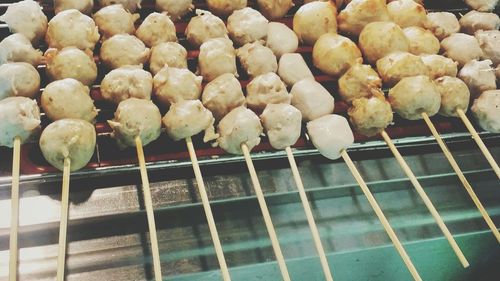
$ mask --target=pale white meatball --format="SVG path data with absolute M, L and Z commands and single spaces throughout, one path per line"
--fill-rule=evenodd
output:
M 427 67 L 429 71 L 429 76 L 434 79 L 444 76 L 449 76 L 453 77 L 457 76 L 458 70 L 458 63 L 449 58 L 439 55 L 422 55 L 421 58 L 423 62 Z
M 349 108 L 348 113 L 351 123 L 356 131 L 361 134 L 369 137 L 377 135 L 386 129 L 393 121 L 393 112 L 390 103 L 386 101 L 384 95 L 380 93 L 370 97 L 365 97 L 353 100 L 351 108 Z
M 394 52 L 377 61 L 376 66 L 384 84 L 388 86 L 392 86 L 398 83 L 402 78 L 420 75 L 429 75 L 428 69 L 426 65 L 422 61 L 421 57 L 405 52 Z
M 292 86 L 299 81 L 307 78 L 314 79 L 314 77 L 312 73 L 301 54 L 297 53 L 287 53 L 283 54 L 279 61 L 278 74 L 283 81 L 289 86 Z
M 472 10 L 464 15 L 459 21 L 461 27 L 461 31 L 468 34 L 473 35 L 476 31 L 481 30 L 497 30 L 500 26 L 500 18 L 497 14 L 493 13 L 477 12 L 479 11 Z
M 257 112 L 262 112 L 268 104 L 285 103 L 290 104 L 291 100 L 291 96 L 288 92 L 285 84 L 281 80 L 277 74 L 271 72 L 256 77 L 248 84 L 246 88 L 247 92 L 246 99 L 248 107 Z
M 366 25 L 373 22 L 377 22 L 390 21 L 390 17 L 386 5 L 386 0 L 353 0 L 340 12 L 337 19 L 339 30 L 345 33 L 351 34 L 355 36 L 358 36 Z
M 110 5 L 102 8 L 92 16 L 95 22 L 99 29 L 99 33 L 102 35 L 104 40 L 113 36 L 117 34 L 135 34 L 135 21 L 139 18 L 139 14 L 132 14 L 126 10 L 124 8 L 121 4 L 116 4 L 114 5 Z
M 142 0 L 99 0 L 99 5 L 102 7 L 111 5 L 116 4 L 122 4 L 125 8 L 126 9 L 132 13 L 136 11 L 139 8 L 141 8 L 141 4 Z
M 206 85 L 203 91 L 202 98 L 203 105 L 212 112 L 216 120 L 220 120 L 233 109 L 240 106 L 244 106 L 246 103 L 245 97 L 243 93 L 241 85 L 237 78 L 233 74 L 227 73 L 218 77 Z
M 41 63 L 43 56 L 42 52 L 38 50 L 34 49 L 29 40 L 23 35 L 19 33 L 15 33 L 3 39 L 0 43 L 0 65 L 9 62 L 25 62 L 30 64 L 36 66 Z
M 257 0 L 257 4 L 260 11 L 264 16 L 270 20 L 277 19 L 279 19 L 285 16 L 288 12 L 294 5 L 293 0 Z
M 151 50 L 150 65 L 149 65 L 151 72 L 155 75 L 164 67 L 166 66 L 178 68 L 187 68 L 187 50 L 183 46 L 176 42 L 165 42 L 154 46 Z
M 131 98 L 150 100 L 153 87 L 153 78 L 150 73 L 137 66 L 126 66 L 110 71 L 103 79 L 100 86 L 101 94 L 104 99 L 113 103 L 118 104 L 122 101 Z
M 470 98 L 470 92 L 466 84 L 461 80 L 455 77 L 444 76 L 435 80 L 436 85 L 438 90 L 441 95 L 441 107 L 439 111 L 439 114 L 450 117 L 459 117 L 457 110 L 460 109 L 464 112 L 467 112 Z
M 259 12 L 249 7 L 244 8 L 234 12 L 228 17 L 227 26 L 230 38 L 236 43 L 234 44 L 241 46 L 247 43 L 251 43 L 255 41 L 264 40 L 266 39 L 268 28 L 268 20 Z
M 445 53 L 444 55 L 458 62 L 460 67 L 468 62 L 475 59 L 480 59 L 483 54 L 481 48 L 477 39 L 473 36 L 461 33 L 456 33 L 444 39 L 441 43 L 441 48 Z
M 143 65 L 149 60 L 150 54 L 150 49 L 145 46 L 143 42 L 134 36 L 126 34 L 118 34 L 105 41 L 102 45 L 100 51 L 100 57 L 102 61 L 108 68 L 113 69 L 128 65 Z M 127 49 L 123 47 L 127 45 Z
M 71 78 L 66 79 L 60 80 L 51 83 L 46 86 L 41 96 L 41 106 L 49 119 L 53 121 L 69 118 L 72 119 L 81 119 L 93 124 L 98 113 L 90 96 L 90 92 L 89 88 L 78 81 Z
M 0 100 L 14 96 L 21 96 L 31 98 L 35 98 L 39 92 L 40 86 L 40 76 L 37 70 L 31 65 L 27 63 L 7 63 L 0 66 Z
M 213 12 L 214 14 L 219 16 L 224 17 L 231 15 L 234 11 L 245 8 L 247 5 L 247 0 L 206 0 L 209 10 Z
M 292 97 L 291 104 L 301 111 L 302 117 L 305 122 L 311 121 L 320 117 L 333 113 L 335 104 L 333 96 L 319 83 L 312 79 L 305 79 L 296 83 L 292 88 L 290 93 Z
M 7 24 L 11 32 L 23 34 L 26 38 L 34 44 L 38 43 L 44 36 L 47 30 L 47 18 L 43 12 L 41 7 L 37 1 L 26 0 L 8 5 L 7 10 L 0 18 L 0 20 Z
M 228 32 L 225 23 L 218 17 L 214 15 L 208 11 L 197 9 L 196 12 L 197 16 L 193 17 L 189 22 L 185 31 L 186 38 L 193 47 L 198 48 L 204 43 L 209 40 L 215 38 L 228 38 Z
M 156 0 L 156 9 L 163 12 L 167 12 L 170 17 L 173 21 L 178 21 L 183 18 L 182 17 L 190 12 L 194 9 L 194 5 L 192 4 L 193 0 Z
M 204 143 L 215 139 L 219 136 L 215 134 L 214 124 L 215 120 L 211 112 L 203 106 L 199 100 L 186 100 L 184 101 L 180 101 L 172 105 L 167 113 L 162 120 L 167 132 L 168 136 L 175 141 L 177 141 L 191 137 L 196 135 L 203 131 L 205 132 L 204 139 Z
M 307 123 L 307 130 L 313 144 L 323 156 L 332 160 L 338 159 L 345 150 L 354 143 L 354 138 L 353 133 L 347 121 L 343 116 L 330 114 L 332 115 L 327 115 Z
M 351 103 L 355 99 L 366 97 L 370 97 L 375 92 L 379 92 L 382 85 L 382 81 L 377 72 L 369 65 L 355 64 L 340 78 L 338 82 L 339 86 L 339 94 L 344 101 Z
M 271 49 L 278 59 L 284 54 L 287 53 L 291 53 L 295 52 L 298 48 L 299 41 L 297 36 L 294 31 L 284 24 L 276 22 L 270 22 L 268 25 L 268 30 L 267 35 L 266 46 Z
M 500 133 L 500 90 L 491 90 L 483 93 L 479 98 L 475 100 L 473 105 L 471 109 L 480 126 L 484 129 L 490 132 L 495 133 Z
M 77 80 L 88 86 L 92 85 L 96 79 L 98 73 L 96 64 L 91 52 L 87 50 L 86 52 L 74 47 L 66 47 L 61 50 L 53 49 L 48 49 L 45 55 L 46 59 L 46 74 L 52 81 L 67 78 L 72 78 Z
M 174 24 L 170 18 L 166 14 L 154 13 L 150 13 L 144 20 L 137 30 L 136 36 L 144 42 L 147 47 L 152 47 L 161 43 L 166 42 L 177 42 L 176 28 Z
M 260 117 L 267 136 L 272 147 L 279 150 L 289 147 L 295 144 L 300 137 L 302 124 L 302 116 L 300 111 L 293 106 L 288 104 L 268 104 Z
M 40 111 L 35 100 L 29 98 L 17 96 L 19 97 L 9 97 L 0 101 L 0 120 L 3 120 L 0 123 L 0 146 L 13 147 L 15 138 L 19 137 L 22 144 L 34 137 L 40 130 Z
M 86 121 L 78 119 L 62 119 L 49 124 L 42 133 L 40 138 L 39 143 L 43 156 L 51 165 L 60 170 L 63 170 L 65 159 L 68 158 L 71 160 L 70 165 L 70 171 L 76 171 L 82 169 L 89 163 L 94 153 L 96 142 L 96 133 L 93 125 Z
M 55 12 L 56 14 L 62 11 L 66 10 L 75 9 L 79 11 L 84 14 L 90 15 L 92 12 L 94 5 L 94 0 L 54 0 L 54 6 Z
M 440 41 L 434 35 L 431 31 L 424 29 L 420 27 L 408 27 L 403 30 L 410 43 L 409 52 L 416 55 L 427 54 L 438 54 L 440 49 Z
M 359 46 L 368 62 L 373 63 L 391 53 L 398 51 L 405 52 L 409 51 L 410 44 L 403 31 L 399 26 L 391 22 L 372 22 L 363 29 L 359 37 Z
M 410 27 L 412 26 L 423 27 L 425 24 L 427 19 L 427 15 L 424 7 L 412 0 L 396 0 L 398 1 L 393 1 L 388 4 L 387 5 L 388 12 L 391 19 L 402 28 Z
M 483 52 L 482 58 L 491 60 L 494 66 L 500 64 L 500 31 L 496 30 L 489 30 L 487 31 L 478 31 L 474 34 Z
M 225 73 L 231 73 L 238 77 L 236 62 L 236 52 L 230 39 L 222 38 L 215 38 L 206 42 L 201 45 L 198 60 L 198 69 L 200 73 L 206 81 L 210 81 Z
M 276 72 L 278 69 L 278 65 L 276 57 L 272 51 L 272 50 L 264 46 L 259 42 L 255 42 L 253 43 L 248 43 L 238 49 L 236 53 L 242 67 L 251 78 L 270 72 Z
M 165 67 L 155 75 L 153 81 L 154 92 L 157 99 L 160 104 L 167 108 L 171 106 L 171 104 L 184 100 L 194 100 L 200 98 L 202 90 L 202 77 L 195 75 L 187 69 Z
M 479 60 L 473 60 L 464 65 L 464 67 L 458 72 L 458 77 L 464 81 L 467 85 L 469 89 L 472 96 L 477 98 L 483 92 L 489 90 L 496 90 L 496 78 L 495 71 L 492 67 L 491 68 L 492 64 L 491 60 L 477 61 Z
M 313 60 L 313 64 L 324 73 L 334 76 L 340 76 L 346 72 L 352 65 L 363 62 L 361 51 L 358 49 L 357 45 L 348 38 L 334 33 L 328 33 L 321 36 L 317 41 L 314 46 L 312 54 Z
M 294 16 L 293 21 L 293 29 L 301 42 L 310 45 L 314 45 L 319 38 L 324 34 L 329 33 L 337 33 L 337 7 L 330 1 L 326 2 L 316 1 L 301 6 Z
M 253 111 L 242 106 L 241 106 L 234 109 L 223 118 L 218 125 L 219 138 L 217 140 L 218 145 L 227 152 L 233 154 L 243 154 L 241 147 L 244 143 L 250 151 L 261 142 L 260 136 L 264 132 L 259 118 Z
M 498 3 L 498 0 L 464 0 L 467 5 L 473 9 L 476 10 L 483 12 L 489 12 L 494 10 Z
M 83 50 L 88 49 L 93 50 L 100 37 L 97 26 L 92 18 L 74 9 L 66 10 L 59 13 L 50 20 L 45 38 L 46 42 L 50 48 L 54 48 L 61 49 L 65 47 L 73 46 Z
M 131 98 L 121 102 L 118 106 L 113 119 L 108 121 L 108 123 L 113 130 L 112 137 L 116 139 L 118 146 L 122 149 L 129 147 L 135 147 L 136 143 L 135 138 L 140 137 L 143 146 L 147 145 L 158 138 L 161 134 L 162 116 L 157 106 L 152 101 L 141 99 Z
M 441 40 L 451 35 L 460 31 L 460 25 L 458 20 L 454 14 L 447 12 L 433 12 L 427 14 L 427 20 L 425 28 L 431 30 L 438 39 Z
M 404 78 L 389 91 L 389 100 L 395 112 L 405 119 L 414 120 L 422 119 L 422 113 L 426 113 L 428 116 L 432 116 L 438 113 L 441 105 L 441 96 L 436 85 L 428 76 L 420 76 L 408 77 Z

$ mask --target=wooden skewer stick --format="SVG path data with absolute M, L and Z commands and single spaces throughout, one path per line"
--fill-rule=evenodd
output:
M 315 246 L 318 253 L 324 274 L 327 281 L 333 281 L 333 278 L 328 262 L 324 249 L 322 245 L 320 236 L 314 218 L 305 190 L 294 156 L 291 147 L 286 147 L 286 151 L 287 155 L 291 168 L 294 179 L 297 186 L 298 190 L 302 203 L 308 222 L 312 235 Z
M 424 119 L 443 152 L 468 193 L 471 198 L 482 215 L 484 219 L 490 228 L 497 239 L 500 244 L 500 234 L 497 228 L 485 209 L 477 196 L 463 173 L 457 163 L 444 141 L 442 139 L 429 117 L 426 113 L 421 113 Z
M 186 138 L 186 142 L 189 153 L 198 187 L 202 201 L 203 206 L 209 227 L 214 246 L 221 270 L 223 279 L 225 281 L 229 281 L 231 280 L 227 264 L 225 258 L 223 250 L 218 233 L 213 215 L 210 205 L 209 200 L 204 182 L 202 176 L 193 143 L 191 137 Z
M 458 109 L 457 112 L 474 139 L 482 152 L 492 167 L 498 178 L 500 179 L 500 169 L 497 163 L 489 151 L 473 126 L 465 114 L 461 109 Z
M 341 155 L 362 190 L 383 226 L 408 269 L 413 277 L 415 281 L 420 281 L 422 280 L 418 272 L 412 262 L 409 256 L 406 252 L 398 238 L 377 202 L 370 190 L 346 151 L 344 150 Z
M 153 265 L 155 277 L 156 281 L 162 281 L 161 264 L 157 235 L 153 206 L 149 180 L 147 172 L 145 158 L 143 148 L 142 141 L 140 137 L 136 137 L 135 140 L 136 147 L 140 168 L 140 172 L 142 181 L 144 197 L 146 211 L 149 229 L 151 246 L 151 250 L 153 259 Z
M 387 133 L 384 130 L 381 134 L 387 144 L 397 160 L 400 165 L 412 183 L 421 198 L 433 217 L 436 222 L 448 241 L 461 263 L 464 268 L 468 268 L 469 263 L 455 240 L 436 209 L 410 168 L 396 147 Z
M 17 281 L 18 255 L 18 240 L 19 218 L 19 193 L 20 171 L 20 160 L 21 140 L 18 136 L 14 140 L 12 172 L 12 178 L 11 201 L 11 217 L 10 238 L 9 242 L 10 246 L 9 274 L 9 281 Z
M 270 237 L 273 249 L 284 281 L 291 281 L 288 271 L 285 260 L 280 247 L 279 242 L 271 218 L 264 196 L 253 162 L 250 155 L 250 152 L 247 145 L 243 143 L 241 146 L 243 153 L 251 178 L 254 188 L 256 196 L 257 197 L 267 230 Z
M 61 203 L 61 212 L 59 234 L 59 242 L 57 276 L 57 281 L 65 281 L 65 268 L 66 254 L 67 232 L 68 217 L 69 205 L 69 197 L 70 175 L 71 159 L 67 156 L 64 161 L 63 174 L 62 188 Z

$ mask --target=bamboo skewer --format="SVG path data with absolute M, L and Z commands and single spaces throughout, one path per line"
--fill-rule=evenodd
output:
M 383 226 L 408 269 L 413 277 L 417 281 L 421 281 L 422 279 L 419 274 L 398 238 L 377 202 L 373 195 L 360 174 L 347 152 L 344 150 L 341 155 L 362 190 Z
M 153 260 L 154 275 L 156 281 L 162 281 L 161 264 L 157 235 L 154 214 L 152 199 L 149 181 L 146 166 L 143 148 L 142 141 L 140 137 L 136 137 L 135 140 L 136 147 L 140 168 L 140 172 L 142 181 L 144 197 L 146 211 L 149 229 L 150 237 L 151 249 Z
M 19 193 L 20 171 L 20 160 L 21 140 L 19 136 L 14 139 L 12 170 L 12 178 L 11 201 L 11 219 L 9 247 L 10 251 L 9 268 L 9 281 L 17 281 L 18 253 L 18 240 L 19 218 Z
M 457 163 L 444 141 L 442 139 L 429 117 L 426 113 L 422 113 L 424 120 L 428 126 L 443 152 L 468 193 L 471 198 L 482 215 L 484 219 L 492 231 L 496 238 L 500 244 L 500 234 L 497 228 L 485 209 L 477 196 L 463 173 Z
M 270 237 L 273 249 L 281 272 L 284 281 L 291 281 L 288 271 L 279 243 L 272 221 L 263 193 L 253 162 L 250 155 L 250 152 L 246 144 L 242 143 L 241 147 L 251 178 L 259 205 L 263 215 L 264 220 L 268 233 Z
M 209 227 L 214 246 L 221 270 L 223 279 L 225 281 L 229 281 L 231 280 L 227 264 L 225 259 L 223 250 L 218 233 L 212 211 L 210 205 L 204 182 L 202 176 L 193 143 L 191 137 L 186 138 L 186 142 L 189 153 L 198 187 L 202 201 L 203 206 Z
M 69 206 L 69 198 L 70 176 L 71 159 L 67 156 L 64 160 L 61 201 L 61 212 L 59 232 L 58 252 L 57 275 L 57 281 L 65 281 L 65 267 L 66 255 L 67 233 L 68 218 Z
M 316 249 L 318 253 L 324 274 L 327 281 L 333 281 L 333 278 L 324 249 L 322 245 L 320 236 L 314 218 L 305 190 L 293 153 L 290 147 L 286 147 L 286 151 L 287 155 L 291 168 L 294 179 L 297 186 L 298 190 L 306 215 Z
M 500 179 L 500 169 L 497 163 L 489 151 L 473 126 L 463 111 L 464 110 L 458 109 L 457 112 L 474 139 L 477 144 L 484 155 L 496 174 L 499 179 Z
M 396 147 L 387 133 L 384 130 L 381 134 L 387 144 L 397 160 L 401 167 L 409 178 L 413 185 L 436 222 L 448 241 L 461 263 L 464 268 L 468 267 L 469 263 L 447 227 L 436 209 L 423 188 L 420 184 L 416 177 Z

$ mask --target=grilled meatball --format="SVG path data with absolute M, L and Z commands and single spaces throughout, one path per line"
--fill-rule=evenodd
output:
M 187 100 L 181 101 L 172 105 L 167 113 L 162 120 L 167 132 L 168 136 L 175 141 L 178 141 L 198 134 L 205 130 L 204 143 L 215 139 L 219 136 L 215 134 L 214 123 L 215 120 L 211 112 L 203 106 L 199 100 Z
M 297 53 L 287 53 L 283 55 L 279 61 L 278 74 L 283 81 L 289 86 L 292 86 L 299 81 L 303 79 L 309 78 L 314 79 L 314 77 L 311 71 L 307 65 L 301 54 Z
M 102 61 L 109 69 L 113 69 L 128 65 L 144 65 L 149 59 L 150 53 L 150 49 L 145 46 L 144 43 L 134 36 L 126 34 L 118 34 L 105 41 L 102 45 L 100 52 L 100 57 Z M 123 46 L 127 46 L 127 48 L 123 48 Z
M 59 13 L 50 20 L 45 38 L 46 42 L 50 48 L 54 48 L 61 49 L 65 47 L 73 46 L 83 50 L 88 49 L 93 50 L 100 37 L 97 27 L 93 19 L 88 16 L 83 14 L 77 10 L 73 9 L 69 10 L 66 10 Z
M 131 98 L 121 102 L 118 106 L 113 119 L 108 121 L 109 124 L 113 130 L 112 137 L 116 139 L 118 146 L 122 149 L 129 147 L 135 147 L 136 145 L 135 139 L 140 136 L 143 146 L 147 145 L 158 138 L 161 133 L 161 114 L 157 106 L 152 101 L 141 99 Z
M 339 115 L 327 115 L 307 123 L 307 130 L 313 144 L 324 157 L 334 160 L 340 158 L 342 153 L 350 146 L 354 143 L 354 138 L 353 133 L 346 119 Z
M 458 77 L 464 81 L 467 85 L 469 89 L 472 96 L 476 99 L 483 92 L 489 90 L 496 90 L 496 79 L 495 70 L 491 67 L 492 63 L 491 60 L 477 61 L 479 60 L 473 60 L 464 65 L 464 67 L 458 72 Z
M 427 67 L 429 71 L 429 76 L 434 79 L 444 76 L 450 76 L 455 77 L 458 72 L 458 63 L 449 58 L 439 55 L 422 55 L 421 58 L 423 62 Z
M 451 35 L 460 31 L 460 25 L 455 15 L 451 13 L 447 12 L 433 12 L 427 14 L 427 21 L 425 27 L 433 32 L 436 37 L 440 40 L 442 40 L 447 37 Z
M 219 138 L 217 140 L 219 146 L 227 152 L 233 154 L 243 154 L 241 147 L 244 144 L 251 150 L 260 143 L 260 137 L 263 132 L 263 128 L 259 118 L 253 111 L 242 106 L 241 106 L 234 109 L 223 118 L 218 125 Z
M 459 21 L 461 27 L 461 31 L 468 34 L 473 35 L 476 31 L 481 30 L 497 30 L 500 26 L 500 18 L 497 14 L 493 13 L 477 12 L 479 11 L 472 10 L 464 15 Z
M 53 49 L 49 49 L 45 54 L 47 64 L 46 71 L 47 76 L 53 81 L 68 78 L 73 78 L 81 82 L 85 85 L 90 86 L 95 82 L 98 73 L 97 68 L 91 52 L 87 50 L 85 52 L 75 47 L 66 47 L 61 50 Z
M 266 46 L 271 49 L 278 59 L 284 54 L 287 53 L 293 53 L 297 50 L 299 42 L 298 43 L 298 38 L 294 31 L 284 24 L 276 22 L 270 22 L 268 26 L 267 38 L 266 42 Z
M 337 9 L 333 3 L 329 1 L 327 2 L 315 1 L 301 6 L 294 16 L 293 21 L 293 29 L 301 42 L 310 45 L 314 45 L 321 36 L 326 33 L 337 33 Z
M 470 98 L 470 92 L 466 84 L 461 80 L 455 77 L 444 76 L 435 80 L 436 85 L 438 90 L 441 95 L 441 107 L 439 111 L 439 114 L 450 117 L 459 117 L 457 110 L 460 109 L 464 112 L 467 112 L 468 107 Z
M 312 56 L 314 65 L 323 72 L 329 75 L 336 76 L 340 76 L 348 70 L 353 65 L 357 63 L 362 63 L 363 60 L 361 52 L 356 45 L 356 44 L 346 37 L 332 33 L 327 33 L 319 38 L 314 46 Z
M 47 18 L 43 12 L 41 7 L 37 1 L 26 0 L 8 5 L 7 11 L 0 17 L 0 21 L 4 21 L 8 26 L 11 32 L 15 33 L 19 33 L 23 35 L 34 44 L 38 43 L 44 36 L 47 30 Z
M 412 26 L 419 27 L 423 27 L 425 24 L 427 19 L 427 15 L 424 7 L 412 0 L 396 0 L 398 1 L 393 1 L 387 4 L 387 8 L 390 18 L 397 24 L 402 28 L 410 27 Z
M 272 147 L 279 150 L 289 147 L 295 144 L 299 138 L 301 133 L 302 119 L 301 112 L 293 106 L 286 104 L 268 104 L 260 117 L 267 136 Z
M 459 66 L 463 66 L 468 62 L 472 60 L 481 58 L 483 54 L 481 48 L 477 39 L 470 35 L 465 34 L 461 33 L 456 33 L 444 39 L 441 43 L 441 47 L 444 51 L 446 56 L 458 62 Z
M 55 121 L 68 118 L 73 119 L 81 119 L 94 124 L 97 115 L 97 111 L 91 98 L 89 88 L 77 80 L 70 78 L 65 79 L 56 81 L 51 83 L 46 86 L 41 96 L 41 107 L 50 120 Z
M 165 67 L 154 76 L 154 92 L 159 103 L 167 108 L 171 106 L 171 104 L 184 100 L 194 100 L 200 98 L 202 89 L 201 82 L 202 84 L 202 77 L 195 75 L 187 69 Z
M 335 104 L 333 96 L 319 83 L 312 79 L 304 79 L 294 84 L 290 92 L 292 97 L 291 104 L 301 111 L 302 117 L 305 122 L 311 121 L 320 117 L 333 113 Z
M 140 18 L 138 14 L 132 14 L 126 10 L 124 8 L 121 4 L 116 4 L 114 5 L 110 5 L 102 8 L 93 15 L 94 20 L 99 29 L 99 33 L 103 36 L 103 40 L 109 38 L 117 34 L 135 34 L 135 21 Z
M 120 102 L 129 98 L 134 98 L 150 100 L 153 86 L 153 78 L 150 73 L 137 66 L 123 66 L 125 67 L 118 68 L 111 71 L 104 77 L 101 83 L 101 94 L 104 99 L 115 104 L 119 104 Z
M 479 98 L 475 100 L 471 110 L 476 118 L 480 126 L 484 129 L 490 132 L 495 133 L 500 133 L 500 90 L 491 90 L 483 93 Z
M 465 3 L 470 7 L 475 10 L 477 10 L 483 12 L 489 12 L 494 10 L 498 3 L 498 0 L 465 0 Z
M 416 55 L 427 54 L 438 54 L 440 49 L 440 42 L 434 35 L 431 31 L 424 29 L 420 27 L 408 27 L 403 30 L 410 43 L 409 48 L 409 52 Z
M 236 53 L 242 67 L 251 78 L 270 72 L 276 72 L 278 69 L 278 65 L 276 57 L 272 51 L 272 50 L 264 46 L 259 42 L 255 42 L 253 43 L 248 43 L 238 49 Z
M 126 9 L 132 13 L 136 11 L 139 8 L 141 8 L 141 4 L 142 0 L 98 0 L 100 6 L 103 7 L 110 5 L 117 4 L 122 4 L 124 7 Z
M 494 66 L 500 64 L 500 31 L 496 30 L 489 30 L 487 31 L 478 31 L 474 34 L 483 52 L 482 58 L 491 60 Z
M 386 101 L 383 94 L 379 93 L 372 96 L 355 99 L 352 103 L 352 107 L 350 107 L 348 113 L 351 123 L 357 132 L 368 137 L 374 136 L 379 134 L 387 128 L 393 121 L 393 112 L 390 103 Z
M 234 11 L 245 8 L 247 5 L 247 0 L 206 0 L 207 5 L 210 10 L 211 11 L 216 15 L 223 17 L 225 17 L 231 15 Z
M 218 17 L 214 15 L 208 11 L 197 9 L 196 12 L 197 16 L 193 17 L 189 22 L 185 31 L 186 38 L 193 47 L 198 48 L 204 43 L 209 40 L 215 38 L 228 38 L 228 32 L 225 23 Z
M 173 21 L 179 21 L 183 16 L 187 14 L 194 9 L 194 5 L 192 4 L 193 0 L 156 0 L 156 9 L 163 12 L 167 12 L 170 17 Z
M 261 40 L 265 40 L 267 35 L 268 27 L 268 20 L 259 12 L 249 7 L 244 8 L 233 12 L 228 18 L 227 23 L 227 27 L 230 37 L 236 45 L 241 46 L 247 43 L 250 43 Z
M 88 164 L 94 153 L 96 142 L 96 134 L 94 126 L 86 121 L 78 119 L 62 119 L 49 124 L 42 133 L 40 138 L 39 143 L 43 156 L 51 165 L 60 170 L 63 170 L 65 159 L 68 158 L 71 160 L 70 170 L 75 171 L 80 170 Z
M 286 86 L 281 80 L 278 75 L 270 71 L 269 73 L 257 76 L 248 84 L 246 88 L 247 92 L 246 99 L 248 107 L 257 112 L 262 112 L 268 104 L 285 103 L 290 104 L 291 98 L 286 88 Z
M 389 100 L 395 112 L 405 119 L 414 120 L 422 119 L 422 113 L 426 113 L 430 116 L 435 115 L 439 111 L 441 104 L 441 96 L 434 82 L 429 77 L 421 75 L 421 76 L 408 77 L 404 78 L 389 91 Z
M 407 52 L 409 51 L 410 44 L 403 31 L 398 25 L 390 22 L 372 22 L 363 29 L 359 37 L 359 46 L 365 57 L 370 63 L 375 63 L 378 59 L 382 58 L 391 53 L 396 51 Z
M 92 12 L 94 5 L 94 1 L 92 0 L 54 0 L 54 6 L 55 12 L 56 14 L 62 11 L 71 9 L 75 9 L 79 11 L 84 14 L 90 15 Z
M 0 146 L 13 147 L 15 138 L 19 137 L 22 144 L 40 132 L 40 111 L 35 100 L 24 97 L 17 97 L 10 97 L 0 100 L 0 120 L 3 120 L 0 123 Z
M 236 59 L 236 52 L 230 39 L 222 38 L 215 38 L 206 42 L 201 45 L 198 60 L 198 67 L 200 73 L 206 81 L 210 81 L 225 73 L 231 73 L 237 76 Z
M 377 61 L 377 69 L 385 85 L 392 86 L 398 83 L 402 78 L 420 75 L 427 75 L 429 74 L 427 66 L 425 65 L 420 57 L 406 52 L 394 52 Z
M 7 63 L 0 66 L 0 100 L 14 96 L 21 96 L 31 98 L 35 98 L 39 92 L 40 86 L 40 76 L 37 70 L 31 65 L 27 63 Z
M 149 67 L 154 76 L 162 69 L 162 68 L 166 66 L 178 68 L 187 68 L 187 50 L 183 46 L 176 42 L 165 42 L 154 46 L 151 50 L 150 64 Z
M 339 94 L 343 100 L 349 103 L 356 99 L 364 97 L 370 97 L 374 92 L 378 92 L 382 85 L 382 81 L 379 76 L 377 72 L 369 65 L 355 64 L 340 78 L 338 82 L 339 86 Z
M 176 29 L 174 24 L 170 18 L 166 14 L 154 13 L 150 13 L 144 20 L 137 30 L 136 35 L 138 38 L 144 42 L 146 46 L 150 47 L 150 48 L 161 43 L 166 42 L 177 42 L 177 38 Z
M 217 121 L 221 119 L 232 110 L 237 107 L 245 105 L 246 103 L 245 97 L 242 90 L 241 85 L 237 78 L 233 74 L 227 73 L 216 78 L 206 85 L 203 91 L 202 98 L 203 105 L 211 111 Z
M 356 36 L 360 35 L 363 28 L 370 23 L 375 22 L 379 22 L 390 21 L 390 17 L 387 8 L 385 0 L 353 0 L 340 12 L 337 19 L 338 21 L 338 26 L 340 31 Z
M 41 63 L 43 55 L 41 51 L 35 50 L 28 39 L 23 35 L 19 33 L 15 33 L 3 39 L 0 43 L 0 65 L 9 62 L 25 62 L 30 64 L 36 66 Z

